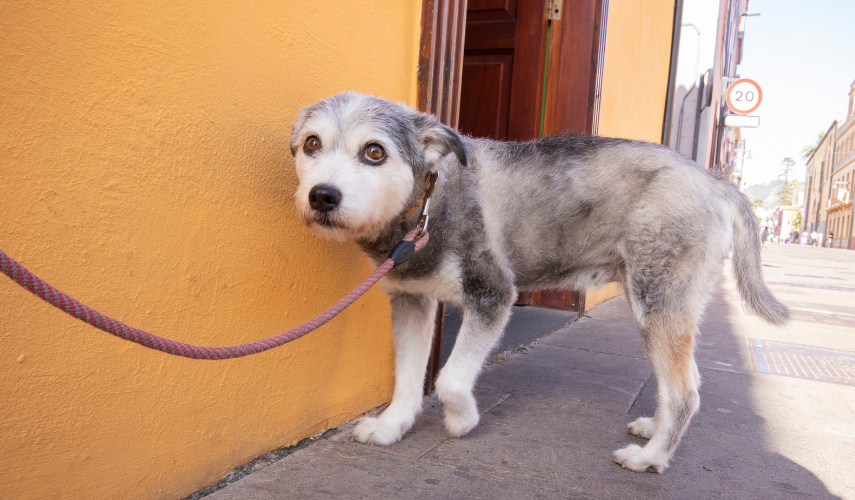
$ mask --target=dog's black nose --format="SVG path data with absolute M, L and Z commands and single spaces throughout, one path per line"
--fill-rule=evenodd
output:
M 341 200 L 342 195 L 339 190 L 331 186 L 321 184 L 315 186 L 310 190 L 309 197 L 310 206 L 314 209 L 320 212 L 327 212 L 337 207 Z

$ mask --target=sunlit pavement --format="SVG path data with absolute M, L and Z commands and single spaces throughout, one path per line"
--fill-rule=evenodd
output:
M 701 409 L 686 432 L 669 469 L 663 474 L 629 472 L 612 463 L 611 452 L 630 443 L 644 444 L 644 440 L 626 434 L 626 424 L 638 416 L 653 415 L 656 385 L 642 350 L 639 336 L 624 298 L 615 298 L 590 310 L 588 315 L 487 367 L 479 381 L 477 394 L 482 414 L 480 426 L 462 439 L 449 439 L 442 428 L 441 405 L 433 395 L 425 398 L 425 411 L 411 432 L 398 444 L 387 447 L 362 445 L 349 440 L 349 424 L 330 432 L 300 450 L 208 496 L 212 499 L 353 498 L 576 498 L 603 499 L 622 498 L 678 499 L 709 498 L 855 498 L 855 386 L 844 383 L 853 377 L 855 342 L 855 251 L 772 244 L 763 254 L 765 275 L 775 295 L 792 308 L 794 320 L 785 328 L 775 328 L 744 312 L 729 273 L 719 285 L 701 327 L 697 356 L 702 378 Z

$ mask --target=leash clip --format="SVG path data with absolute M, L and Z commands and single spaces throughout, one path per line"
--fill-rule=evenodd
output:
M 428 180 L 421 212 L 417 222 L 417 226 L 420 230 L 417 239 L 422 237 L 427 230 L 429 219 L 429 213 L 431 197 L 437 181 L 438 175 L 438 171 L 432 171 L 428 176 Z
M 399 242 L 392 250 L 388 257 L 394 261 L 394 265 L 400 264 L 406 261 L 415 254 L 416 248 L 416 242 L 426 235 L 429 218 L 429 213 L 431 196 L 435 187 L 439 172 L 433 171 L 426 176 L 426 187 L 421 211 L 417 223 L 416 227 L 418 231 L 412 241 L 404 240 Z M 409 215 L 404 217 L 405 220 Z

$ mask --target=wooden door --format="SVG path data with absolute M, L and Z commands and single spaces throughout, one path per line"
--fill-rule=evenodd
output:
M 502 140 L 527 140 L 539 137 L 543 95 L 543 82 L 548 25 L 545 15 L 545 0 L 470 0 L 468 4 L 461 90 L 461 101 L 459 127 L 465 134 Z
M 500 140 L 523 141 L 570 131 L 596 134 L 597 116 L 603 57 L 607 0 L 567 0 L 551 4 L 559 10 L 559 19 L 549 19 L 546 0 L 470 0 L 468 4 L 461 88 L 459 127 L 466 134 Z M 517 303 L 575 311 L 580 315 L 584 315 L 584 291 L 544 290 L 530 293 L 521 293 Z

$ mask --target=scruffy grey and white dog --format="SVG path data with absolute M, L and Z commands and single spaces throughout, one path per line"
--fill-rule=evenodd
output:
M 396 359 L 394 397 L 380 417 L 362 419 L 352 434 L 357 441 L 386 445 L 398 442 L 411 427 L 421 408 L 423 384 L 438 300 L 460 305 L 465 318 L 454 348 L 435 385 L 445 408 L 445 427 L 452 436 L 464 436 L 480 421 L 472 389 L 480 370 L 507 323 L 518 291 L 549 288 L 582 289 L 617 281 L 623 285 L 641 333 L 644 349 L 657 378 L 659 407 L 652 418 L 639 418 L 628 425 L 631 433 L 650 440 L 644 448 L 632 444 L 614 452 L 614 461 L 634 471 L 664 470 L 689 421 L 699 408 L 699 374 L 693 355 L 697 325 L 722 270 L 723 261 L 733 247 L 733 269 L 741 296 L 761 317 L 774 324 L 785 323 L 789 311 L 767 290 L 761 270 L 759 227 L 750 202 L 734 185 L 666 147 L 645 142 L 580 135 L 561 135 L 523 143 L 467 138 L 426 114 L 380 98 L 353 93 L 342 93 L 301 109 L 290 138 L 300 184 L 294 196 L 303 219 L 319 236 L 340 241 L 355 240 L 378 266 L 416 222 L 418 214 L 411 212 L 424 196 L 426 176 L 434 169 L 440 174 L 430 207 L 430 242 L 410 260 L 394 268 L 381 283 L 391 302 Z

